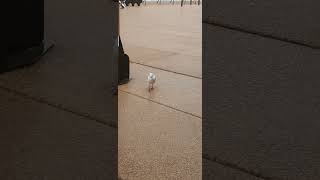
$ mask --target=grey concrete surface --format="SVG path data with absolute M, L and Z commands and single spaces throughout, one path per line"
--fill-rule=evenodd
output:
M 103 180 L 117 178 L 117 156 L 112 156 L 116 153 L 117 139 L 117 129 L 105 125 L 71 113 L 40 103 L 34 101 L 6 91 L 0 90 L 0 148 L 0 180 L 53 180 L 90 179 Z
M 117 97 L 112 95 L 111 90 L 111 79 L 107 70 L 108 62 L 101 58 L 98 58 L 93 55 L 87 54 L 81 55 L 80 52 L 77 56 L 70 54 L 68 49 L 64 49 L 61 47 L 57 46 L 38 63 L 30 67 L 12 72 L 3 74 L 0 77 L 0 86 L 10 89 L 34 98 L 38 100 L 58 106 L 65 109 L 89 116 L 93 119 L 116 126 L 117 124 Z
M 116 57 L 118 33 L 118 2 L 99 0 L 95 1 L 85 0 L 46 0 L 45 5 L 45 39 L 55 42 L 55 47 L 35 65 L 0 75 L 0 89 L 12 92 L 15 96 L 4 93 L 0 93 L 0 160 L 0 180 L 34 180 L 39 179 L 43 180 L 98 179 L 117 179 L 117 111 L 117 96 L 112 96 L 112 86 L 117 87 L 117 57 Z
M 208 160 L 217 158 L 221 161 L 265 178 L 299 180 L 320 179 L 320 164 L 319 155 L 320 149 L 318 132 L 320 128 L 320 98 L 319 94 L 320 88 L 319 74 L 320 64 L 320 51 L 289 43 L 211 25 L 204 25 L 204 69 L 203 98 L 203 153 Z
M 255 32 L 261 34 L 268 35 L 287 40 L 294 41 L 319 48 L 320 48 L 320 24 L 318 23 L 320 16 L 319 5 L 320 7 L 320 2 L 316 0 L 270 0 L 266 1 L 248 0 L 208 0 L 203 2 L 203 16 L 205 21 L 241 29 L 245 31 Z
M 116 126 L 117 122 L 117 97 L 112 95 L 112 84 L 117 85 L 117 69 L 114 48 L 118 33 L 117 7 L 117 3 L 111 1 L 107 3 L 101 0 L 93 2 L 88 0 L 72 0 L 68 1 L 56 0 L 51 0 L 45 2 L 45 35 L 48 40 L 52 40 L 55 44 L 54 48 L 36 64 L 30 67 L 12 72 L 0 75 L 0 86 L 14 90 L 66 109 L 86 115 L 103 122 Z
M 202 28 L 201 24 L 202 16 L 202 7 L 197 5 L 187 5 L 182 8 L 177 2 L 176 5 L 150 5 L 138 7 L 129 7 L 126 9 L 120 10 L 120 33 L 123 40 L 124 49 L 130 57 L 130 61 L 162 69 L 200 78 L 202 77 L 202 49 L 201 45 L 202 37 Z
M 150 101 L 122 91 L 120 89 L 119 94 L 119 155 L 119 175 L 121 179 L 128 180 L 135 180 L 172 179 L 200 180 L 202 173 L 202 157 L 201 153 L 202 149 L 202 127 L 201 129 L 202 120 L 196 117 Z
M 176 52 L 171 52 L 148 48 L 141 47 L 137 47 L 133 45 L 128 45 L 130 46 L 126 46 L 126 53 L 130 55 L 130 61 L 133 63 L 142 64 L 147 66 L 156 68 L 176 73 L 193 77 L 200 79 L 202 78 L 202 67 L 201 60 L 202 58 L 200 54 L 194 56 L 188 55 L 184 55 L 180 53 Z M 172 44 L 175 44 L 174 40 Z M 194 47 L 197 48 L 202 48 L 200 47 Z
M 215 162 L 204 159 L 203 162 L 203 171 L 205 172 L 203 175 L 203 179 L 206 180 L 262 180 L 262 179 L 232 168 L 216 163 Z
M 144 66 L 136 64 L 130 64 L 132 80 L 127 84 L 119 86 L 119 90 L 133 94 L 144 98 L 149 100 L 169 107 L 200 118 L 202 117 L 202 80 L 200 79 L 173 73 Z M 154 88 L 150 93 L 148 90 L 147 74 L 151 72 L 155 73 L 157 78 Z
M 178 5 L 148 5 L 137 7 L 130 7 L 120 10 L 120 29 L 125 52 L 130 56 L 131 81 L 127 84 L 119 86 L 119 175 L 121 179 L 126 180 L 180 179 L 193 180 L 201 179 L 202 173 L 202 142 L 201 137 L 202 133 L 201 122 L 202 111 L 201 64 L 201 6 L 186 6 L 182 8 Z M 148 92 L 147 75 L 151 72 L 155 73 L 157 77 L 154 91 Z

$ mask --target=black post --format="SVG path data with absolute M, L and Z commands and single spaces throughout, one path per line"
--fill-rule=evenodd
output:
M 119 85 L 128 83 L 130 79 L 130 65 L 129 56 L 126 54 L 125 54 L 122 43 L 120 36 L 119 39 L 119 48 L 118 71 L 118 83 Z
M 46 48 L 44 42 L 44 0 L 22 0 L 17 3 L 9 7 L 9 11 L 14 13 L 12 16 L 8 17 L 8 22 L 7 29 L 8 27 L 7 38 L 7 43 L 5 56 L 2 63 L 0 65 L 0 73 L 18 68 L 23 66 L 32 64 L 38 60 L 44 52 Z

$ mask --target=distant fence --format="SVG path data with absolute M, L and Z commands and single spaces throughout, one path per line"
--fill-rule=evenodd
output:
M 180 4 L 182 6 L 186 4 L 190 4 L 192 5 L 196 4 L 200 5 L 202 1 L 203 0 L 144 0 L 144 3 L 149 4 L 147 3 L 154 4 Z

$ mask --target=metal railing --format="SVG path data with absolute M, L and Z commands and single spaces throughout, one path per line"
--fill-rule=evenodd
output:
M 201 0 L 189 0 L 190 5 L 191 5 L 195 3 L 199 5 L 201 4 Z M 181 2 L 181 6 L 182 6 L 188 1 L 186 0 L 180 0 Z M 170 0 L 169 3 L 171 4 L 175 4 L 175 0 Z M 161 4 L 161 1 L 163 0 L 157 0 L 157 4 Z
M 197 3 L 199 6 L 201 4 L 201 0 L 190 0 L 190 5 L 194 4 L 192 3 Z M 181 8 L 185 3 L 186 2 L 188 1 L 186 0 L 181 0 Z
M 176 0 L 146 0 L 142 0 L 142 4 L 145 4 L 146 6 L 147 2 L 148 2 L 152 3 L 151 2 L 158 4 L 162 4 L 162 2 L 165 2 L 171 4 L 175 4 Z M 201 4 L 201 0 L 189 0 L 189 3 L 190 5 L 195 4 L 199 5 Z M 188 3 L 188 0 L 177 0 L 177 1 L 181 3 L 181 7 L 187 3 Z M 125 4 L 126 0 L 119 0 L 119 2 L 122 8 L 126 7 L 125 6 Z

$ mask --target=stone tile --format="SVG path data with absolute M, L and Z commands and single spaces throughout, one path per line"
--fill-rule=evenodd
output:
M 199 78 L 202 78 L 202 56 L 197 56 L 185 55 L 178 53 L 167 52 L 148 48 L 132 46 L 126 46 L 125 52 L 130 55 L 130 61 L 133 62 L 150 66 L 183 74 Z
M 112 95 L 112 84 L 117 82 L 117 67 L 112 56 L 118 35 L 118 22 L 117 17 L 110 16 L 110 13 L 118 14 L 118 4 L 111 1 L 98 1 L 93 3 L 91 0 L 71 0 L 67 1 L 59 0 L 50 0 L 45 2 L 45 34 L 47 39 L 54 41 L 55 47 L 51 50 L 36 64 L 30 67 L 12 72 L 0 75 L 0 86 L 5 87 L 62 107 L 72 111 L 87 115 L 104 122 L 117 124 L 117 97 Z
M 202 80 L 195 78 L 181 75 L 152 68 L 140 65 L 135 64 L 131 64 L 131 74 L 132 80 L 128 84 L 120 86 L 119 90 L 135 94 L 147 99 L 169 106 L 185 112 L 190 113 L 197 116 L 202 117 Z M 156 73 L 157 78 L 155 86 L 155 89 L 150 92 L 148 90 L 148 84 L 147 77 L 150 72 Z
M 221 165 L 217 163 L 204 159 L 203 160 L 203 180 L 262 180 L 262 179 L 235 169 Z
M 162 51 L 158 49 L 154 49 L 150 48 L 141 47 L 133 45 L 126 45 L 128 46 L 124 47 L 125 53 L 129 54 L 130 56 L 130 60 L 136 62 L 142 63 L 146 63 L 151 62 L 155 60 L 163 59 L 167 58 L 176 54 L 177 53 L 173 52 Z
M 163 69 L 201 78 L 202 76 L 202 43 L 201 6 L 190 6 L 182 8 L 180 6 L 164 5 L 159 6 L 150 5 L 136 8 L 131 7 L 120 11 L 120 29 L 125 51 L 129 55 L 132 62 L 136 62 Z
M 180 6 L 166 5 L 157 6 L 151 5 L 135 8 L 131 7 L 120 11 L 120 32 L 124 45 L 124 46 L 131 45 L 147 48 L 155 49 L 169 52 L 180 53 L 184 55 L 201 56 L 202 50 L 202 24 L 201 26 L 202 16 L 201 6 L 186 6 L 182 9 Z
M 316 179 L 320 179 L 320 173 L 319 169 L 320 165 L 320 147 L 318 144 L 320 124 L 318 120 L 320 114 L 316 107 L 310 107 L 309 109 L 297 107 L 296 118 L 288 117 L 290 118 L 283 118 L 280 120 L 274 119 L 264 131 L 263 136 L 265 140 L 270 146 L 266 153 L 262 163 L 259 165 L 259 169 L 267 174 L 274 177 L 281 177 L 284 179 L 301 180 Z M 310 101 L 318 101 L 314 99 Z
M 280 41 L 209 25 L 205 25 L 204 35 L 206 40 L 205 44 L 204 65 L 204 105 L 203 129 L 204 153 L 212 158 L 216 157 L 240 167 L 271 178 L 288 179 L 319 179 L 319 147 L 317 142 L 319 125 L 319 96 L 320 84 L 318 80 L 320 65 L 319 61 L 320 51 Z
M 136 179 L 201 179 L 202 155 L 202 147 L 201 119 L 163 106 L 141 98 L 119 91 L 119 172 L 121 179 L 129 180 Z
M 114 3 L 112 2 L 106 4 L 103 2 L 91 3 L 91 1 L 84 0 L 80 3 L 73 0 L 66 2 L 60 0 L 46 2 L 45 11 L 45 16 L 46 38 L 55 42 L 55 47 L 51 50 L 36 64 L 30 67 L 12 72 L 0 75 L 0 86 L 6 87 L 63 107 L 73 111 L 88 115 L 106 122 L 117 123 L 117 97 L 111 95 L 112 82 L 116 82 L 116 78 L 115 64 L 112 60 L 112 54 L 114 43 L 112 39 L 116 34 L 116 29 L 110 29 L 110 25 L 114 17 L 111 18 L 107 12 L 113 10 Z M 83 13 L 84 8 L 87 13 Z
M 60 59 L 60 56 L 58 52 L 61 48 L 57 47 L 50 54 L 39 63 L 27 68 L 0 75 L 0 86 L 8 88 L 56 105 L 70 110 L 90 116 L 105 122 L 116 124 L 117 120 L 116 114 L 117 110 L 117 96 L 112 96 L 111 89 L 111 82 L 107 77 L 108 73 L 104 72 L 107 64 L 102 61 L 93 63 L 85 60 L 81 62 L 74 61 L 73 57 L 67 57 Z
M 245 30 L 262 34 L 274 36 L 280 38 L 307 44 L 313 46 L 320 47 L 320 24 L 317 22 L 320 17 L 320 12 L 318 8 L 320 6 L 320 2 L 315 0 L 309 0 L 305 1 L 297 0 L 284 0 L 280 1 L 276 0 L 261 1 L 251 0 L 250 1 L 246 0 L 212 0 L 208 1 L 204 1 L 203 17 L 205 21 L 213 22 Z
M 17 179 L 21 180 L 38 179 L 58 180 L 77 179 L 98 179 L 96 180 L 108 179 L 117 177 L 117 129 L 102 124 L 44 104 L 21 98 L 22 97 L 0 90 L 0 160 L 0 179 Z

